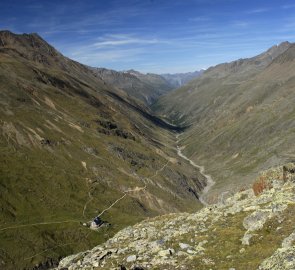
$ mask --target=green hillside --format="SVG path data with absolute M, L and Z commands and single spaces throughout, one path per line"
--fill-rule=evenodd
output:
M 253 58 L 237 60 L 231 63 L 222 64 L 209 69 L 200 77 L 179 89 L 160 98 L 153 108 L 157 113 L 172 123 L 190 126 L 181 137 L 181 144 L 185 147 L 183 151 L 198 164 L 205 165 L 206 171 L 210 173 L 217 182 L 211 191 L 212 201 L 222 191 L 237 190 L 252 183 L 259 171 L 295 159 L 294 139 L 295 135 L 295 112 L 294 108 L 295 94 L 294 72 L 295 64 L 294 57 L 295 45 L 285 42 L 270 49 L 266 52 Z
M 16 35 L 8 31 L 0 32 L 2 43 L 0 47 L 0 146 L 1 154 L 0 179 L 1 204 L 0 221 L 0 269 L 21 269 L 28 268 L 43 262 L 49 264 L 63 256 L 89 248 L 108 238 L 120 229 L 145 218 L 165 213 L 199 209 L 201 205 L 198 200 L 198 195 L 205 184 L 202 175 L 188 164 L 177 159 L 175 140 L 175 133 L 178 129 L 155 117 L 136 100 L 129 97 L 120 89 L 112 87 L 98 77 L 88 68 L 63 56 L 36 34 L 26 35 Z M 120 198 L 123 198 L 100 217 L 112 225 L 93 232 L 80 224 L 90 221 Z

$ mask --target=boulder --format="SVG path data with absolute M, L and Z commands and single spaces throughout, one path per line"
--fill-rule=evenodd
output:
M 137 257 L 136 255 L 131 255 L 127 257 L 126 261 L 128 262 L 132 262 L 136 261 Z

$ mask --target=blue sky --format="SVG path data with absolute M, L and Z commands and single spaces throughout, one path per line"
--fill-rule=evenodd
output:
M 197 70 L 221 63 L 252 56 L 262 52 L 271 46 L 287 40 L 291 42 L 295 42 L 295 0 L 163 0 L 49 0 L 7 0 L 0 3 L 0 29 L 7 29 L 17 33 L 25 33 L 37 32 L 45 39 L 65 55 L 82 63 L 98 67 L 104 67 L 118 70 L 135 69 L 143 72 L 166 73 L 184 72 Z

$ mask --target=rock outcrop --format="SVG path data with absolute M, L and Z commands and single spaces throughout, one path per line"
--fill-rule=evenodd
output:
M 195 213 L 170 214 L 146 220 L 132 227 L 128 227 L 119 232 L 105 243 L 85 252 L 64 258 L 56 269 L 67 269 L 71 270 L 82 269 L 211 269 L 257 269 L 262 270 L 275 269 L 282 270 L 295 268 L 295 183 L 291 181 L 283 182 L 283 166 L 265 172 L 262 176 L 267 177 L 268 187 L 260 194 L 256 196 L 252 189 L 241 191 L 230 197 L 222 203 L 208 206 Z

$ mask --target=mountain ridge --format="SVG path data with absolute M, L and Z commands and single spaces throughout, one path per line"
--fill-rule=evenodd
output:
M 97 75 L 109 84 L 117 87 L 121 89 L 127 93 L 130 97 L 136 98 L 143 102 L 147 107 L 157 100 L 158 97 L 169 92 L 173 90 L 173 87 L 164 78 L 159 75 L 150 73 L 144 74 L 134 70 L 122 71 L 123 72 L 101 68 L 93 68 L 89 68 Z
M 248 77 L 253 75 L 258 72 L 272 62 L 272 60 L 288 49 L 292 44 L 286 41 L 279 44 L 280 45 L 275 45 L 270 48 L 264 52 L 256 56 L 248 58 L 240 59 L 227 63 L 222 63 L 212 67 L 208 68 L 204 73 L 206 74 L 210 73 L 210 76 L 214 76 L 214 74 L 220 76 L 226 76 L 230 73 L 236 73 L 247 72 L 249 68 L 250 73 L 245 75 Z

